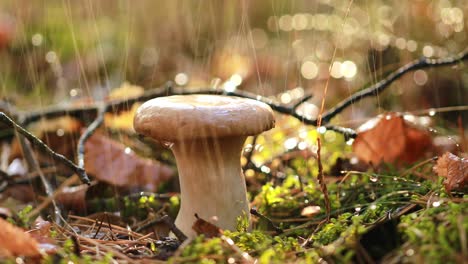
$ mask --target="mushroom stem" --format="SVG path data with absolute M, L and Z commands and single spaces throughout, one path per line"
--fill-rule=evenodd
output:
M 212 223 L 223 229 L 235 230 L 238 216 L 245 214 L 249 218 L 249 206 L 246 194 L 246 187 L 240 164 L 241 149 L 246 138 L 244 135 L 234 137 L 208 138 L 200 138 L 191 140 L 177 141 L 173 144 L 172 149 L 176 159 L 179 172 L 181 195 L 181 207 L 175 222 L 176 226 L 189 237 L 197 236 L 192 228 L 196 220 L 195 214 L 206 220 L 218 219 Z

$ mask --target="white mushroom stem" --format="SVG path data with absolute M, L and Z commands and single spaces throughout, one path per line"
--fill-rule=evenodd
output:
M 237 137 L 209 138 L 201 138 L 176 142 L 171 146 L 178 165 L 181 194 L 181 207 L 175 222 L 176 226 L 190 238 L 196 235 L 192 227 L 196 220 L 195 214 L 223 229 L 235 230 L 238 217 L 244 215 L 250 217 L 244 177 L 241 170 L 240 161 L 241 150 L 246 137 L 241 136 Z

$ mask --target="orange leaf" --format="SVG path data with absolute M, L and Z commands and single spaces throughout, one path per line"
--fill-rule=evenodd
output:
M 174 173 L 173 169 L 158 162 L 139 157 L 130 151 L 126 151 L 126 147 L 123 145 L 100 134 L 93 134 L 87 141 L 85 145 L 85 167 L 86 171 L 93 175 L 99 180 L 117 186 L 124 187 L 144 187 L 144 189 L 151 191 L 155 191 L 159 185 L 172 177 Z
M 19 256 L 38 257 L 40 256 L 39 247 L 37 242 L 30 234 L 26 233 L 22 229 L 18 227 L 13 225 L 4 219 L 0 218 L 0 224 L 1 228 L 0 237 L 0 257 L 12 257 Z
M 219 237 L 222 235 L 222 231 L 220 228 L 213 224 L 201 218 L 197 215 L 194 215 L 197 219 L 193 225 L 192 228 L 198 235 L 203 234 L 206 238 Z
M 461 189 L 467 184 L 468 178 L 468 160 L 457 156 L 451 153 L 447 152 L 437 160 L 437 164 L 432 168 L 437 174 L 438 176 L 446 178 L 444 182 L 445 187 L 448 192 L 455 189 Z
M 113 89 L 107 97 L 107 100 L 126 99 L 134 97 L 138 97 L 144 93 L 144 88 L 143 88 L 139 86 L 133 85 L 127 82 L 123 82 L 120 87 Z
M 353 152 L 357 155 L 359 159 L 365 162 L 370 162 L 375 165 L 385 162 L 394 163 L 411 163 L 421 158 L 425 153 L 431 147 L 432 143 L 430 135 L 426 132 L 417 128 L 404 119 L 401 115 L 395 113 L 391 113 L 386 115 L 378 117 L 367 122 L 358 129 L 358 134 L 353 145 Z
M 48 254 L 54 254 L 58 251 L 58 246 L 56 245 L 51 237 L 50 231 L 52 224 L 48 221 L 43 220 L 42 218 L 39 218 L 35 220 L 34 224 L 33 229 L 28 231 L 28 232 L 39 244 L 39 248 L 44 252 Z

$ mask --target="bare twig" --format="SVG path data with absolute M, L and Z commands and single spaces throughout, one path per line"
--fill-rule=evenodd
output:
M 55 223 L 60 225 L 62 217 L 61 216 L 61 211 L 57 205 L 54 198 L 54 191 L 51 185 L 42 172 L 37 159 L 33 156 L 33 152 L 29 142 L 25 140 L 24 136 L 17 135 L 26 161 L 30 170 L 33 170 L 37 172 L 42 183 L 46 194 L 51 201 L 54 209 Z
M 290 108 L 295 112 L 297 109 L 299 107 L 313 97 L 313 95 L 307 95 L 303 97 Z
M 56 196 L 60 194 L 63 190 L 65 188 L 76 182 L 79 178 L 75 175 L 67 179 L 57 188 L 53 194 L 54 195 L 49 196 L 40 204 L 36 207 L 29 213 L 27 215 L 28 218 L 32 218 L 39 214 L 42 210 L 48 206 L 52 201 L 53 204 L 56 197 Z
M 21 134 L 27 139 L 35 146 L 43 152 L 48 154 L 55 160 L 63 164 L 69 168 L 76 173 L 77 173 L 83 183 L 90 184 L 90 181 L 84 169 L 79 167 L 69 160 L 64 156 L 60 154 L 55 152 L 42 141 L 40 139 L 33 135 L 21 126 L 16 123 L 4 113 L 0 111 L 0 120 L 4 123 L 14 128 L 17 132 Z
M 96 130 L 96 129 L 100 127 L 104 120 L 105 113 L 107 112 L 108 107 L 104 105 L 104 106 L 98 108 L 98 113 L 97 117 L 87 128 L 80 137 L 77 146 L 77 153 L 78 165 L 81 169 L 85 167 L 84 155 L 85 149 L 85 144 L 87 140 Z
M 355 93 L 349 97 L 339 103 L 333 108 L 325 112 L 322 117 L 322 120 L 324 124 L 328 123 L 333 117 L 340 113 L 346 108 L 364 98 L 372 96 L 376 96 L 385 90 L 391 83 L 400 78 L 405 74 L 412 71 L 419 69 L 433 67 L 437 67 L 451 65 L 456 64 L 468 59 L 468 48 L 462 52 L 452 57 L 443 58 L 439 59 L 432 59 L 424 57 L 420 59 L 411 62 L 401 67 L 395 71 L 391 73 L 385 78 L 378 82 L 366 88 Z
M 250 209 L 250 213 L 253 215 L 265 220 L 272 226 L 275 231 L 277 235 L 283 233 L 284 231 L 275 224 L 274 224 L 272 220 L 259 212 L 255 209 L 251 208 L 253 209 Z
M 298 113 L 295 108 L 296 108 L 312 97 L 308 95 L 301 99 L 292 107 L 286 106 L 276 103 L 272 100 L 262 96 L 243 91 L 228 92 L 220 89 L 206 88 L 202 88 L 198 90 L 189 90 L 182 88 L 175 88 L 170 85 L 166 85 L 165 87 L 153 89 L 140 96 L 123 100 L 114 100 L 106 103 L 106 112 L 117 112 L 127 110 L 129 106 L 137 102 L 142 102 L 153 98 L 171 95 L 211 94 L 242 97 L 260 101 L 269 105 L 274 110 L 279 113 L 289 115 L 308 125 L 316 125 L 316 120 L 310 119 Z M 76 107 L 69 107 L 65 108 L 61 107 L 52 107 L 37 112 L 27 113 L 18 113 L 24 118 L 22 124 L 23 126 L 31 123 L 43 118 L 53 118 L 66 115 L 80 119 L 84 117 L 96 117 L 102 104 L 93 104 L 91 105 Z M 346 128 L 341 128 L 337 126 L 327 126 L 327 129 L 342 133 L 347 137 L 355 137 L 356 133 L 352 129 Z
M 168 215 L 165 215 L 161 217 L 161 221 L 165 223 L 170 229 L 180 242 L 186 241 L 187 237 L 173 222 Z

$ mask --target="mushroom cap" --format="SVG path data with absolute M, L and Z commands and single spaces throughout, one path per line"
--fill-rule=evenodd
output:
M 139 133 L 159 141 L 164 141 L 171 142 L 189 139 L 256 135 L 274 127 L 275 122 L 272 109 L 266 104 L 255 100 L 237 97 L 216 95 L 174 95 L 176 96 L 161 97 L 149 100 L 138 108 L 134 118 L 134 129 Z

